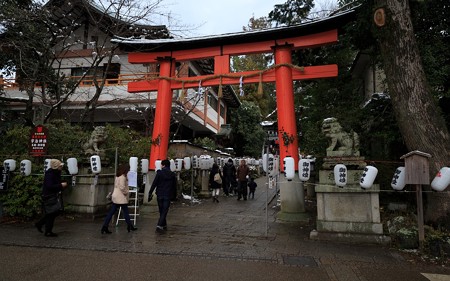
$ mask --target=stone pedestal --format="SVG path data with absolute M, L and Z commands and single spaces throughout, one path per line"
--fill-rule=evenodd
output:
M 68 209 L 75 212 L 80 213 L 96 215 L 104 215 L 109 208 L 110 202 L 106 197 L 109 192 L 113 190 L 115 175 L 113 169 L 109 170 L 104 168 L 101 174 L 96 177 L 94 174 L 88 174 L 88 169 L 80 169 L 79 175 L 76 176 L 76 185 L 71 187 L 71 178 L 67 178 L 69 186 L 63 193 L 65 205 L 68 205 Z
M 200 173 L 201 189 L 200 194 L 199 192 L 199 197 L 204 198 L 209 198 L 211 197 L 211 193 L 209 190 L 209 175 L 210 171 L 208 170 L 199 170 L 198 172 Z
M 280 174 L 279 181 L 280 192 L 281 208 L 280 212 L 277 215 L 277 219 L 281 221 L 290 222 L 309 222 L 310 217 L 305 211 L 304 190 L 303 183 L 299 180 L 297 175 L 295 178 L 289 181 L 285 178 L 284 174 Z
M 383 235 L 383 228 L 380 217 L 379 202 L 379 185 L 374 185 L 369 189 L 365 190 L 360 187 L 359 183 L 365 164 L 360 157 L 354 157 L 347 160 L 342 158 L 338 159 L 331 159 L 327 158 L 322 170 L 319 171 L 319 184 L 315 189 L 317 201 L 317 215 L 316 230 L 312 231 L 310 235 L 310 239 L 323 240 L 342 240 L 348 242 L 361 242 L 384 243 L 389 242 L 389 238 Z M 342 163 L 347 166 L 347 185 L 342 188 L 335 186 L 333 168 L 338 163 Z

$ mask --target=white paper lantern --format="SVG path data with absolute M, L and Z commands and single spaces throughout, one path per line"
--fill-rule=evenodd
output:
M 175 171 L 181 171 L 183 164 L 183 159 L 179 158 L 178 158 L 176 159 L 175 160 Z
M 44 172 L 48 170 L 49 168 L 50 170 L 51 164 L 50 166 L 51 160 L 52 159 L 45 159 L 44 162 Z
M 393 178 L 391 182 L 391 186 L 393 189 L 398 191 L 403 190 L 406 184 L 405 181 L 405 167 L 398 167 L 394 173 L 394 174 Z
M 295 176 L 295 159 L 292 157 L 288 156 L 283 159 L 285 176 L 287 180 L 292 180 Z
M 311 169 L 311 164 L 309 159 L 300 159 L 298 165 L 299 173 L 299 177 L 301 181 L 308 181 L 310 177 Z
M 268 162 L 269 160 L 267 159 L 272 159 L 272 161 L 274 156 L 271 154 L 263 154 L 262 160 L 263 168 L 264 172 L 268 172 Z
M 442 191 L 446 189 L 450 184 L 450 168 L 446 167 L 444 167 L 440 169 L 440 170 L 437 174 L 433 180 L 431 184 L 432 189 L 436 191 Z
M 279 158 L 274 156 L 271 159 L 269 156 L 268 161 L 269 165 L 268 166 L 268 172 L 269 176 L 275 176 L 279 174 Z
M 31 174 L 31 170 L 32 164 L 30 160 L 22 160 L 20 163 L 20 173 L 25 176 L 29 176 Z
M 191 168 L 191 158 L 189 157 L 185 157 L 183 159 L 184 167 L 187 171 L 188 170 Z
M 96 155 L 94 155 L 90 157 L 91 169 L 94 174 L 99 174 L 101 171 L 101 161 L 100 156 Z
M 345 165 L 341 164 L 337 164 L 334 168 L 334 172 L 335 184 L 340 187 L 344 187 L 346 185 L 347 181 L 347 169 Z
M 163 169 L 162 168 L 161 162 L 163 161 L 160 160 L 156 160 L 155 163 L 155 171 Z
M 130 171 L 135 172 L 137 172 L 138 168 L 138 157 L 130 157 L 129 160 Z
M 378 172 L 378 170 L 376 167 L 372 166 L 366 166 L 360 180 L 360 186 L 364 189 L 369 189 L 373 184 Z
M 168 160 L 170 161 L 170 169 L 171 171 L 175 171 L 176 170 L 175 161 L 172 159 Z
M 141 173 L 143 174 L 147 174 L 149 170 L 149 160 L 147 159 L 141 159 Z
M 11 172 L 15 170 L 16 168 L 16 160 L 12 159 L 9 159 L 5 160 L 3 164 L 4 168 L 10 171 Z
M 75 158 L 69 158 L 66 160 L 68 169 L 70 174 L 73 175 L 79 174 L 78 173 L 78 166 L 77 159 Z

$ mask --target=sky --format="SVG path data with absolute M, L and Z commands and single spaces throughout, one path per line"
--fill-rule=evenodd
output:
M 176 23 L 192 27 L 192 32 L 188 34 L 183 34 L 179 36 L 186 37 L 205 36 L 239 32 L 243 31 L 243 26 L 247 27 L 251 17 L 259 18 L 268 16 L 276 4 L 283 4 L 287 0 L 163 0 L 164 11 L 171 13 L 173 18 L 177 19 Z M 336 6 L 337 0 L 314 0 L 315 6 L 312 11 L 319 11 L 332 9 Z M 160 24 L 166 24 L 171 32 L 177 29 L 166 22 Z
M 284 0 L 279 1 L 269 0 L 227 0 L 223 1 L 213 0 L 165 0 L 166 11 L 171 11 L 173 16 L 175 16 L 181 20 L 182 24 L 188 25 L 194 27 L 199 26 L 196 30 L 192 31 L 192 36 L 204 36 L 228 33 L 239 32 L 243 31 L 243 26 L 247 26 L 251 17 L 259 18 L 264 16 L 267 17 L 270 11 L 272 11 L 275 4 L 285 3 Z M 169 30 L 171 29 L 169 25 Z

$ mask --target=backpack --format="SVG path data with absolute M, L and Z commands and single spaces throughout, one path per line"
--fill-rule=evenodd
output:
M 216 173 L 214 176 L 214 181 L 219 184 L 222 184 L 222 178 L 221 178 L 219 173 Z

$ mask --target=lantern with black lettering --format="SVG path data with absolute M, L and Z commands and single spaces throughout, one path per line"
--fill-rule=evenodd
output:
M 391 187 L 395 190 L 399 191 L 403 190 L 406 184 L 405 181 L 405 167 L 398 167 L 394 173 L 394 175 L 391 182 Z
M 346 185 L 347 181 L 347 169 L 345 165 L 341 164 L 337 164 L 334 168 L 334 172 L 335 184 L 339 187 L 343 187 Z
M 298 167 L 299 171 L 299 177 L 301 181 L 308 181 L 310 177 L 311 169 L 311 164 L 309 159 L 302 159 L 300 160 L 299 161 Z
M 11 172 L 15 170 L 16 168 L 16 160 L 12 159 L 8 159 L 6 160 L 5 160 L 3 164 L 4 164 L 4 168 L 9 171 Z
M 101 171 L 101 163 L 100 156 L 96 155 L 94 155 L 90 157 L 91 169 L 94 174 L 99 174 Z
M 22 160 L 20 164 L 20 173 L 25 176 L 29 176 L 31 173 L 31 166 L 32 164 L 30 160 Z
M 361 188 L 365 189 L 369 189 L 373 184 L 378 172 L 378 170 L 376 167 L 372 166 L 366 166 L 360 180 L 360 184 Z

